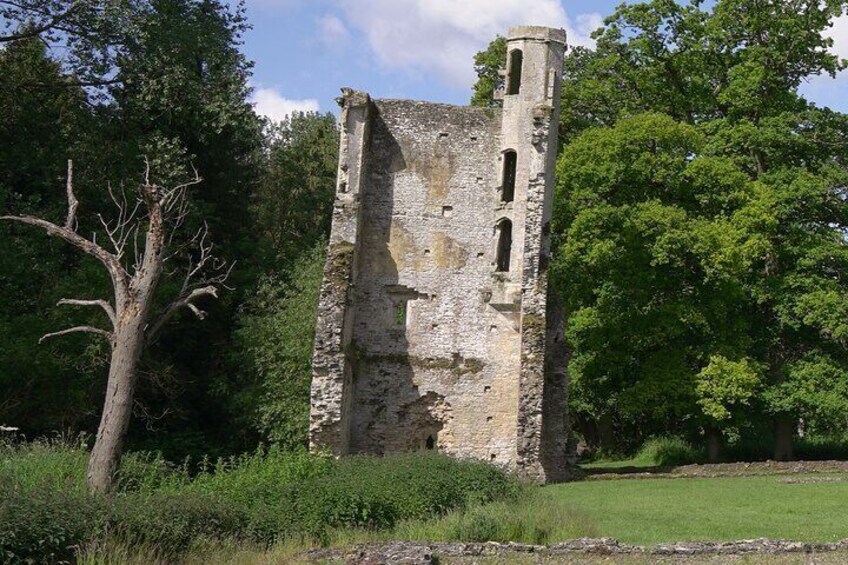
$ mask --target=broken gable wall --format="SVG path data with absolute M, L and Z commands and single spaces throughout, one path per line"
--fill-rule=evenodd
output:
M 453 455 L 473 457 L 511 466 L 515 463 L 520 352 L 520 335 L 512 320 L 490 307 L 481 296 L 492 285 L 496 248 L 494 233 L 500 166 L 501 111 L 407 101 L 375 100 L 366 176 L 362 191 L 362 223 L 358 246 L 358 274 L 353 295 L 352 348 L 354 352 L 350 452 L 379 453 L 434 448 Z

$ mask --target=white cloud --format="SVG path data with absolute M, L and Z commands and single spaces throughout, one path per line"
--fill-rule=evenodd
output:
M 829 29 L 826 34 L 834 40 L 832 51 L 840 57 L 848 59 L 848 14 L 847 14 L 835 19 L 833 23 L 833 27 Z
M 569 45 L 591 45 L 589 33 L 602 22 L 600 14 L 583 14 L 572 20 L 566 13 L 559 0 L 339 0 L 350 24 L 362 32 L 378 61 L 385 67 L 435 73 L 439 77 L 455 87 L 468 87 L 475 79 L 472 62 L 474 54 L 485 47 L 498 34 L 505 34 L 509 27 L 517 25 L 540 25 L 567 29 Z
M 280 93 L 273 89 L 269 88 L 257 88 L 253 95 L 253 104 L 258 115 L 265 116 L 274 121 L 280 121 L 294 112 L 316 112 L 320 109 L 318 101 L 314 99 L 294 100 L 283 97 Z
M 297 6 L 302 4 L 302 0 L 251 0 L 251 4 L 258 6 L 262 8 L 274 9 L 281 8 L 289 8 Z
M 848 90 L 848 70 L 844 70 L 837 75 L 835 79 L 826 74 L 810 77 L 800 90 L 803 95 L 820 106 L 827 106 L 837 111 L 848 112 L 848 98 L 845 94 Z M 842 58 L 848 59 L 848 13 L 834 20 L 833 26 L 824 33 L 835 41 L 831 49 L 832 52 Z
M 318 37 L 321 43 L 331 48 L 335 48 L 346 45 L 350 39 L 350 33 L 344 23 L 337 17 L 333 15 L 326 15 L 318 20 L 317 24 L 318 28 Z

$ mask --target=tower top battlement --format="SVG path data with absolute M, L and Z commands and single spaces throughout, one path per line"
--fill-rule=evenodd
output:
M 507 41 L 527 40 L 537 40 L 558 43 L 564 46 L 566 45 L 567 38 L 565 30 L 554 28 L 538 26 L 517 26 L 509 29 L 507 37 Z

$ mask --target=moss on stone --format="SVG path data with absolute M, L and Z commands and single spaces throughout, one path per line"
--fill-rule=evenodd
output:
M 328 259 L 325 274 L 326 281 L 337 288 L 347 284 L 350 273 L 355 248 L 352 243 L 346 241 L 342 241 L 330 245 L 328 251 Z
M 546 331 L 546 321 L 544 316 L 534 315 L 524 315 L 522 318 L 522 331 L 523 339 L 526 344 L 536 344 L 534 346 L 543 350 Z
M 469 358 L 464 360 L 464 363 L 460 366 L 454 368 L 454 373 L 458 375 L 471 374 L 481 373 L 485 367 L 485 363 L 481 360 L 476 358 Z
M 433 370 L 450 370 L 456 375 L 462 375 L 482 372 L 485 367 L 485 363 L 481 360 L 476 358 L 467 358 L 457 357 L 452 359 L 444 358 L 425 358 L 404 354 L 394 354 L 372 355 L 362 350 L 363 359 L 374 362 L 386 362 Z

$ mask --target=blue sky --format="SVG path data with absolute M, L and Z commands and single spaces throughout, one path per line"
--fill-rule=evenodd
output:
M 614 8 L 620 0 L 247 0 L 247 16 L 254 29 L 246 35 L 244 49 L 255 64 L 253 84 L 257 111 L 278 120 L 293 110 L 337 111 L 334 101 L 343 85 L 367 91 L 376 97 L 421 99 L 459 104 L 467 104 L 474 79 L 472 57 L 498 33 L 504 33 L 512 25 L 546 25 L 566 28 L 570 44 L 592 45 L 589 35 Z M 848 112 L 848 74 L 847 70 L 835 80 L 819 76 L 803 87 L 804 94 L 819 104 Z M 830 32 L 836 41 L 835 51 L 848 59 L 848 17 L 842 17 Z

